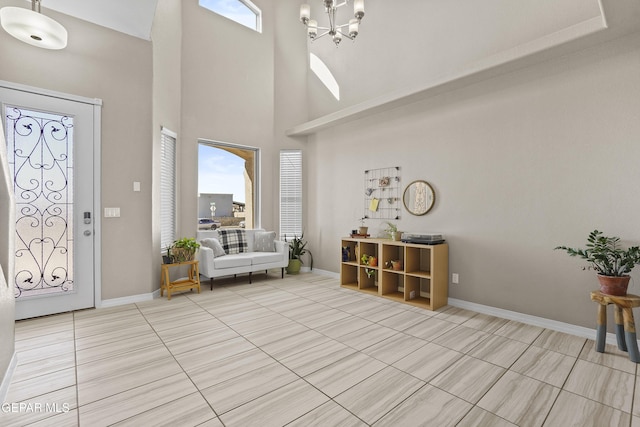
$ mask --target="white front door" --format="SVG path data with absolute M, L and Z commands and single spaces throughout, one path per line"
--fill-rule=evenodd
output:
M 91 103 L 35 93 L 31 91 L 0 86 L 0 101 L 7 145 L 9 166 L 14 188 L 16 205 L 15 257 L 15 276 L 12 280 L 16 299 L 16 320 L 86 308 L 95 307 L 95 271 L 94 184 L 94 130 L 97 106 Z

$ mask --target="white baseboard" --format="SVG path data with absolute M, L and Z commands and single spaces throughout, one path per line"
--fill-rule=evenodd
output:
M 448 305 L 498 317 L 548 329 L 565 333 L 584 338 L 595 340 L 596 336 L 596 332 L 595 328 L 588 328 L 549 319 L 484 305 L 470 302 L 453 298 L 448 298 Z M 339 279 L 339 273 L 314 268 L 313 273 Z M 607 344 L 618 345 L 615 333 L 607 333 L 606 340 Z
M 13 355 L 0 384 L 0 403 L 5 402 L 5 401 L 11 381 L 14 372 L 17 365 L 17 353 L 14 351 Z
M 553 320 L 498 308 L 479 304 L 452 298 L 448 298 L 448 304 L 455 307 L 466 309 L 480 313 L 515 321 L 577 336 L 588 339 L 595 340 L 596 336 L 596 332 L 595 328 L 588 328 Z M 606 342 L 609 344 L 617 345 L 616 335 L 613 333 L 607 333 Z
M 160 295 L 160 289 L 158 289 L 153 292 L 146 294 L 141 294 L 124 297 L 110 299 L 101 301 L 99 307 L 100 308 L 112 307 L 129 304 L 140 302 L 149 301 L 159 297 Z

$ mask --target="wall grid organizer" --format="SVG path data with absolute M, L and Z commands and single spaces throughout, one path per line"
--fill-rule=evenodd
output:
M 375 219 L 391 219 L 396 220 L 400 219 L 401 208 L 400 207 L 400 166 L 365 170 L 364 175 L 364 218 Z

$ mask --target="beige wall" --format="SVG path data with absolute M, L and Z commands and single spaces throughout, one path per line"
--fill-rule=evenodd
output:
M 182 39 L 181 4 L 181 0 L 158 0 L 152 31 L 153 59 L 153 114 L 152 137 L 153 142 L 152 169 L 153 182 L 152 187 L 152 210 L 150 214 L 153 226 L 151 251 L 152 255 L 150 269 L 151 267 L 152 286 L 160 282 L 160 266 L 161 262 L 160 249 L 161 244 L 160 223 L 160 163 L 161 159 L 160 136 L 160 131 L 163 126 L 179 135 L 177 136 L 178 157 L 182 146 L 180 120 L 181 98 L 181 43 Z M 178 180 L 180 175 L 180 168 L 177 172 Z
M 151 43 L 57 13 L 46 11 L 50 15 L 63 24 L 69 32 L 69 45 L 63 51 L 50 51 L 26 45 L 0 30 L 0 79 L 51 90 L 103 100 L 102 117 L 102 207 L 121 207 L 121 218 L 102 219 L 102 298 L 107 299 L 148 293 L 159 286 L 151 279 L 152 259 L 155 253 L 152 249 L 151 189 L 152 141 L 151 135 L 152 85 L 152 54 Z M 0 1 L 0 7 L 7 5 L 25 6 L 23 1 Z M 141 182 L 141 192 L 133 192 L 133 181 Z
M 450 272 L 460 274 L 460 285 L 450 285 L 450 297 L 589 327 L 594 324 L 595 309 L 587 293 L 598 286 L 593 272 L 581 271 L 581 262 L 551 249 L 560 244 L 583 246 L 588 233 L 596 228 L 623 238 L 627 244 L 639 244 L 637 184 L 639 180 L 640 137 L 640 35 L 633 35 L 576 54 L 322 132 L 309 138 L 307 159 L 311 159 L 306 191 L 310 199 L 306 210 L 310 244 L 318 268 L 338 272 L 338 240 L 356 226 L 363 213 L 363 171 L 371 168 L 400 166 L 403 186 L 416 179 L 425 179 L 433 185 L 437 198 L 433 211 L 419 218 L 403 212 L 398 228 L 407 231 L 435 231 L 444 233 L 450 245 Z M 631 292 L 638 293 L 640 271 L 635 271 Z M 369 225 L 375 232 L 382 222 L 370 221 Z
M 272 1 L 253 1 L 263 12 L 263 33 L 258 33 L 200 7 L 197 2 L 182 2 L 183 24 L 182 45 L 182 107 L 181 136 L 181 189 L 179 234 L 186 236 L 195 236 L 197 213 L 197 151 L 198 139 L 211 140 L 261 148 L 260 181 L 262 190 L 261 211 L 262 227 L 271 228 L 274 222 L 274 178 L 278 178 L 273 169 L 274 152 L 264 148 L 271 148 L 273 143 L 274 111 L 274 69 L 273 14 L 269 11 Z

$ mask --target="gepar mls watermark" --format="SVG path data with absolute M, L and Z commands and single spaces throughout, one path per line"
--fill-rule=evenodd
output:
M 38 402 L 17 402 L 9 403 L 5 402 L 0 405 L 0 413 L 65 413 L 70 411 L 70 403 Z

